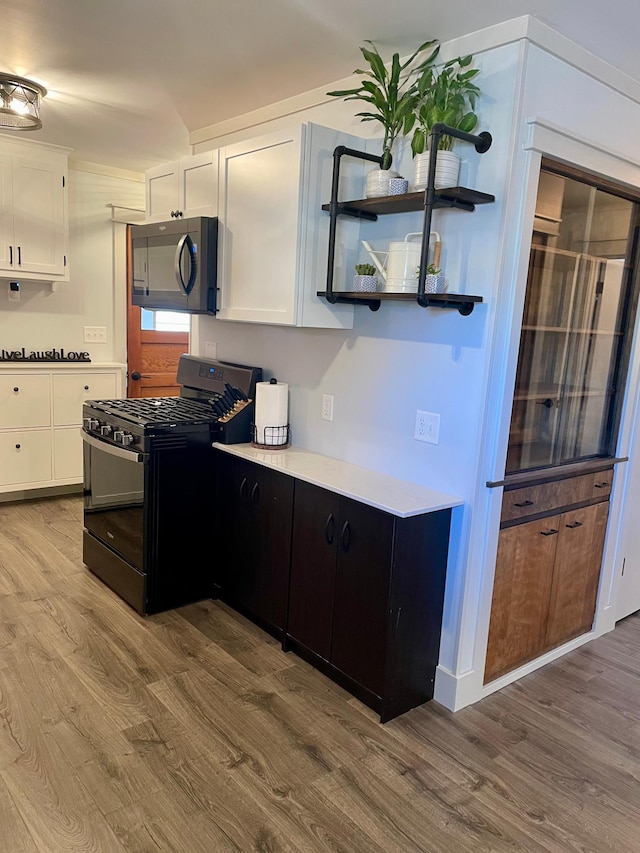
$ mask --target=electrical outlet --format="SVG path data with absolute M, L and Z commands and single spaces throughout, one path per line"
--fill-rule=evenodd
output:
M 84 343 L 106 343 L 107 339 L 107 331 L 106 327 L 90 326 L 84 326 Z
M 334 399 L 333 395 L 322 394 L 322 419 L 329 421 L 333 421 L 333 407 Z
M 439 414 L 432 413 L 418 410 L 416 414 L 414 437 L 416 440 L 434 444 L 438 444 L 439 440 L 440 416 Z

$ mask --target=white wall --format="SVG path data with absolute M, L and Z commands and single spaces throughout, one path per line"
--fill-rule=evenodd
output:
M 114 174 L 104 174 L 105 170 L 87 171 L 88 166 L 77 169 L 70 168 L 68 173 L 69 247 L 70 281 L 58 283 L 53 293 L 48 284 L 26 281 L 21 283 L 21 302 L 9 302 L 3 284 L 0 288 L 0 348 L 15 349 L 22 347 L 42 350 L 54 347 L 88 351 L 93 362 L 122 362 L 122 345 L 115 334 L 122 317 L 116 317 L 114 309 L 117 290 L 127 289 L 123 268 L 114 259 L 114 230 L 118 233 L 119 242 L 124 242 L 124 227 L 112 224 L 110 204 L 144 208 L 144 187 L 143 176 L 136 180 Z M 84 339 L 84 325 L 107 327 L 107 340 L 106 344 L 85 344 Z

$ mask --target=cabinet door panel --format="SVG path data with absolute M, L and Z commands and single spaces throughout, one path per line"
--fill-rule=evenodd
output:
M 34 430 L 32 431 L 16 431 L 0 435 L 0 485 L 4 486 L 34 483 L 43 483 L 51 480 L 52 465 L 51 435 L 49 430 Z
M 393 517 L 385 513 L 349 499 L 341 499 L 340 523 L 337 530 L 338 542 L 338 558 L 335 588 L 331 663 L 365 687 L 381 696 L 384 683 L 388 609 L 393 533 Z
M 216 541 L 220 542 L 220 550 L 217 555 L 219 582 L 223 595 L 259 619 L 280 630 L 284 629 L 289 570 L 293 489 L 293 480 L 285 475 L 242 460 L 221 454 L 218 471 L 219 475 L 220 500 L 217 516 L 217 530 Z
M 555 568 L 550 603 L 550 608 L 545 640 L 545 647 L 551 648 L 589 631 L 592 626 L 595 610 L 609 506 L 607 501 L 584 508 L 564 513 L 560 516 Z
M 28 272 L 60 275 L 64 273 L 65 238 L 64 173 L 60 167 L 51 163 L 14 158 L 13 184 L 15 245 L 14 270 Z
M 210 151 L 184 158 L 180 162 L 180 175 L 182 207 L 184 217 L 216 216 L 218 201 L 218 152 Z
M 302 137 L 302 128 L 298 127 L 291 132 L 280 132 L 245 143 L 238 143 L 222 150 L 220 163 L 221 201 L 220 211 L 222 252 L 222 300 L 218 318 L 223 319 L 294 325 L 296 321 Z
M 146 204 L 146 220 L 151 222 L 169 220 L 172 212 L 178 209 L 178 204 L 180 188 L 179 179 L 179 166 L 177 162 L 172 162 L 147 170 L 145 174 Z
M 72 479 L 78 482 L 82 482 L 83 476 L 83 458 L 82 435 L 80 428 L 72 426 L 54 430 L 53 437 L 53 476 L 54 480 Z
M 0 154 L 0 269 L 7 270 L 13 270 L 13 205 L 12 182 L 12 157 Z
M 49 426 L 51 421 L 49 379 L 49 375 L 39 374 L 5 374 L 0 377 L 0 428 L 6 429 L 32 427 L 44 427 Z
M 63 426 L 80 424 L 82 419 L 82 405 L 86 399 L 113 399 L 116 395 L 116 374 L 87 373 L 85 374 L 53 374 L 53 421 L 55 426 Z
M 485 683 L 536 657 L 544 647 L 546 623 L 560 520 L 560 515 L 538 521 L 530 522 L 502 530 L 499 539 L 485 670 Z
M 338 535 L 338 497 L 330 492 L 299 480 L 295 486 L 294 516 L 292 544 L 292 552 L 287 629 L 288 634 L 311 650 L 328 660 L 331 652 L 331 636 L 336 564 L 336 546 Z

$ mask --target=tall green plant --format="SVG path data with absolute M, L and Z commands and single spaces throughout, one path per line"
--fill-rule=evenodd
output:
M 451 127 L 470 133 L 476 127 L 478 119 L 474 111 L 477 97 L 480 93 L 480 89 L 473 81 L 480 70 L 468 68 L 473 59 L 472 55 L 454 58 L 443 65 L 440 69 L 429 67 L 423 69 L 417 82 L 414 100 L 414 117 L 416 124 L 412 139 L 412 154 L 424 153 L 428 146 L 428 140 L 432 127 L 437 123 L 443 123 Z M 442 150 L 451 150 L 454 138 L 446 134 L 439 137 L 438 148 Z
M 381 168 L 389 169 L 392 162 L 392 148 L 396 138 L 401 135 L 407 135 L 413 127 L 415 120 L 415 98 L 417 91 L 417 79 L 432 65 L 440 49 L 438 45 L 425 60 L 414 66 L 414 62 L 419 55 L 438 42 L 434 39 L 424 43 L 402 64 L 398 53 L 393 53 L 390 68 L 386 66 L 374 43 L 366 39 L 371 48 L 359 47 L 370 68 L 365 70 L 357 69 L 352 73 L 364 76 L 360 86 L 352 89 L 331 91 L 328 96 L 342 97 L 346 100 L 361 100 L 371 105 L 370 110 L 355 114 L 363 121 L 376 121 L 383 125 L 384 132 Z

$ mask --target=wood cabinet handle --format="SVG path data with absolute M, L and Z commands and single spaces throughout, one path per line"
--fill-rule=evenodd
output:
M 350 533 L 350 526 L 348 520 L 344 524 L 341 533 L 341 538 L 342 548 L 345 553 L 349 550 L 351 534 Z
M 542 535 L 547 536 L 553 535 L 558 533 L 558 530 L 556 529 L 551 528 L 551 529 L 544 531 L 540 531 Z
M 20 389 L 19 386 L 14 386 L 13 389 L 14 392 L 17 393 L 18 393 Z
M 247 494 L 247 479 L 248 478 L 244 477 L 241 482 L 239 492 L 241 499 L 245 499 Z
M 257 505 L 259 501 L 259 482 L 255 482 L 251 492 L 251 500 L 254 505 Z
M 15 447 L 18 451 L 21 447 L 21 445 L 20 444 L 16 444 Z
M 89 390 L 89 386 L 88 385 L 84 385 L 84 390 L 87 391 Z
M 13 247 L 11 246 L 9 246 L 10 261 L 10 265 L 13 265 Z
M 515 502 L 515 506 L 521 508 L 532 506 L 534 502 L 530 500 L 524 500 L 526 501 L 519 502 Z
M 18 265 L 21 265 L 21 247 L 19 246 L 17 247 L 18 255 Z
M 566 524 L 565 526 L 570 529 L 574 529 L 579 527 L 582 526 L 582 523 L 578 521 L 574 521 L 574 522 Z
M 596 488 L 605 488 L 611 485 L 608 481 L 604 481 L 599 483 L 595 483 L 594 486 Z

